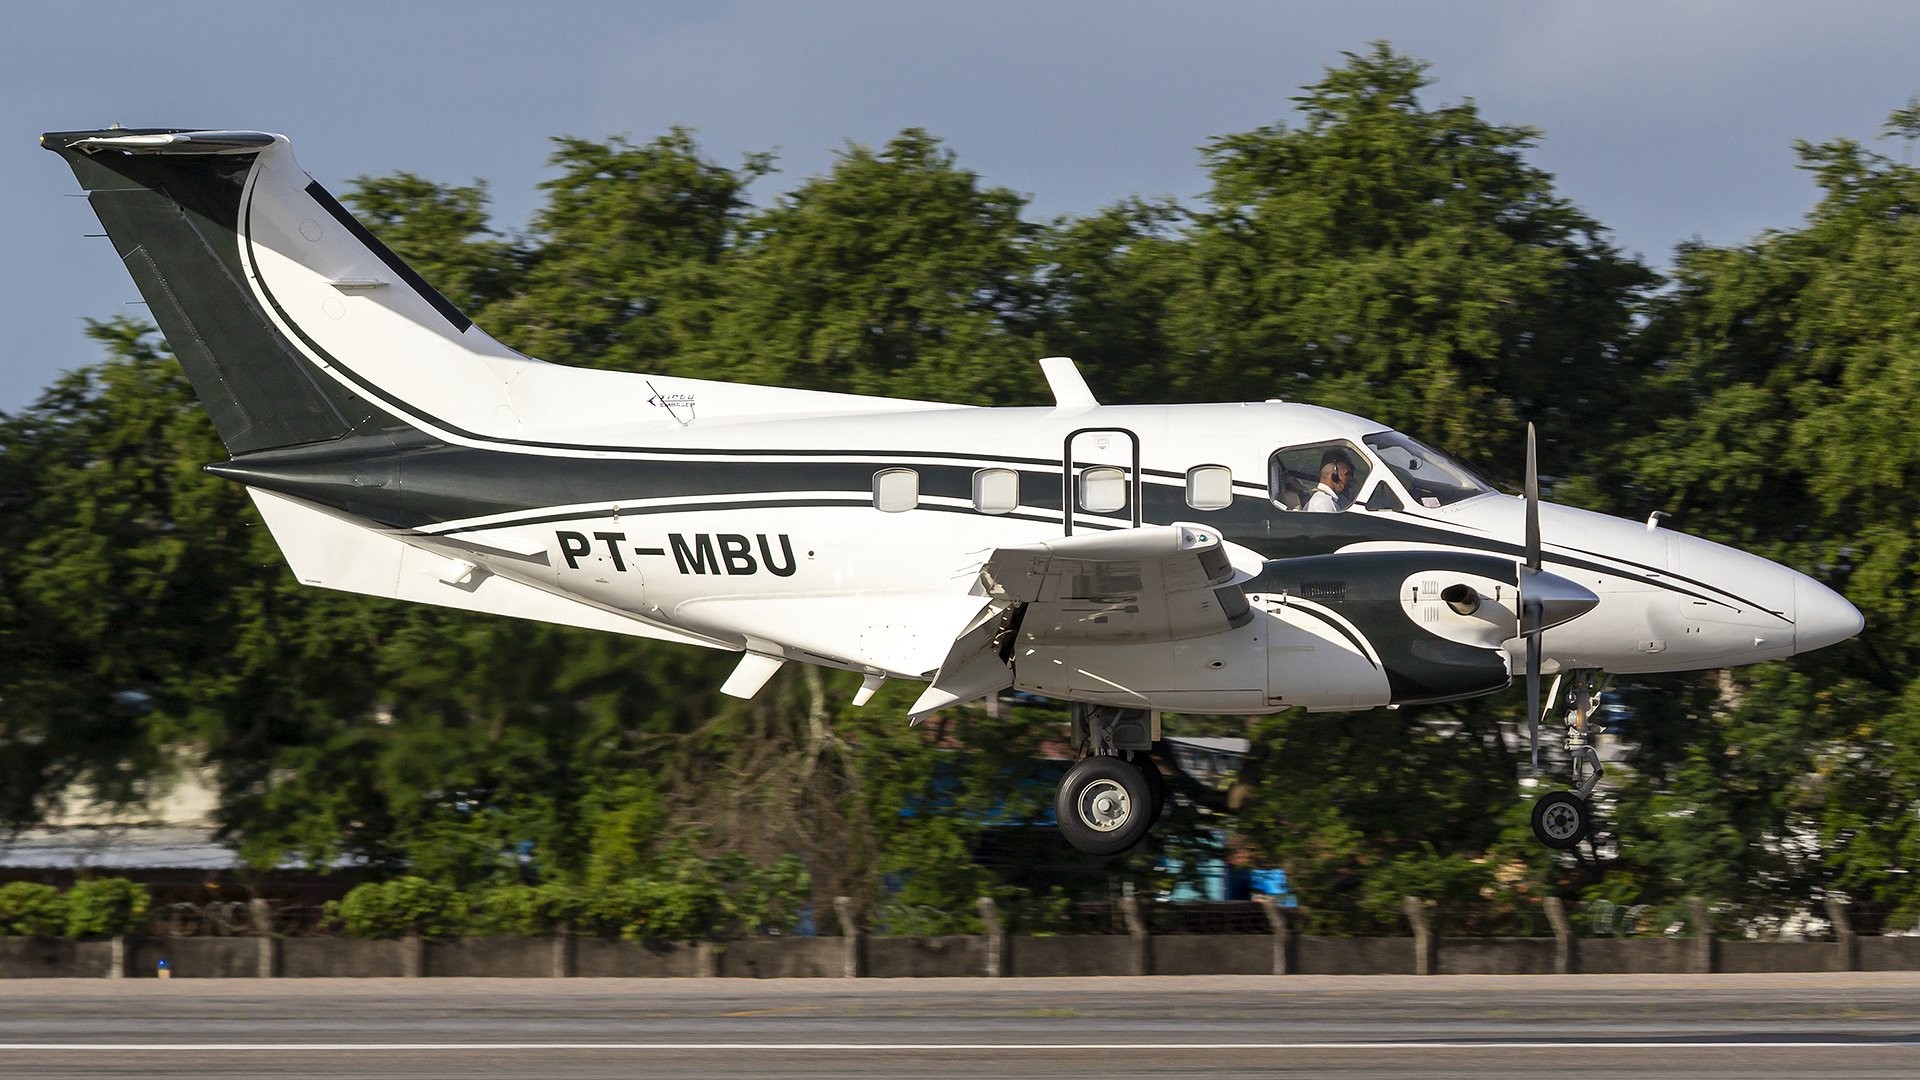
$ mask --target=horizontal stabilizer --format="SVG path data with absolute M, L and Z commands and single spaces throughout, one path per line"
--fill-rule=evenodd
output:
M 250 493 L 299 582 L 304 584 L 466 610 L 477 611 L 712 648 L 740 649 L 742 645 L 683 632 L 606 610 L 493 573 L 469 562 L 422 548 L 301 500 L 250 487 Z
M 206 131 L 132 132 L 122 135 L 108 133 L 75 140 L 70 145 L 91 153 L 111 150 L 139 154 L 207 155 L 256 152 L 274 143 L 277 136 L 262 131 Z

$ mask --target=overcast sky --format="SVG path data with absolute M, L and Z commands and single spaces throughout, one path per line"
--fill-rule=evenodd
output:
M 9 3 L 0 55 L 0 259 L 4 259 L 0 412 L 28 405 L 57 372 L 99 359 L 82 320 L 143 311 L 131 281 L 103 239 L 67 168 L 34 144 L 38 132 L 106 125 L 253 128 L 288 134 L 305 169 L 338 192 L 352 176 L 408 170 L 442 182 L 488 181 L 498 228 L 519 230 L 538 203 L 550 135 L 650 137 L 677 123 L 693 127 L 707 156 L 729 166 L 751 151 L 776 150 L 783 172 L 755 190 L 762 201 L 824 170 L 847 140 L 877 145 L 907 125 L 928 128 L 988 181 L 1029 195 L 1033 217 L 1090 212 L 1129 195 L 1194 198 L 1205 188 L 1195 148 L 1211 137 L 1289 119 L 1296 89 L 1376 38 L 1432 63 L 1429 105 L 1472 98 L 1493 123 L 1534 125 L 1545 133 L 1531 160 L 1556 176 L 1561 191 L 1657 268 L 1689 237 L 1727 245 L 1800 222 L 1816 195 L 1795 164 L 1794 139 L 1875 138 L 1886 115 L 1920 91 L 1920 4 L 1889 2 L 1307 2 L 1064 0 L 623 3 L 211 2 Z

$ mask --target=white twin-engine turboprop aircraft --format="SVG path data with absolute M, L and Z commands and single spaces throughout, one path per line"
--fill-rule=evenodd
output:
M 737 651 L 742 658 L 723 690 L 749 698 L 788 660 L 862 673 L 861 703 L 888 677 L 928 681 L 913 716 L 1014 688 L 1072 702 L 1072 743 L 1082 754 L 1057 793 L 1058 825 L 1076 847 L 1106 855 L 1134 846 L 1161 810 L 1165 793 L 1152 758 L 1162 710 L 1231 714 L 1364 709 L 1492 694 L 1525 676 L 1537 772 L 1542 673 L 1556 676 L 1548 707 L 1565 710 L 1573 787 L 1539 799 L 1534 828 L 1547 845 L 1571 848 L 1587 834 L 1599 762 L 1585 738 L 1601 675 L 1713 668 L 1790 656 L 1852 637 L 1864 624 L 1855 607 L 1813 578 L 1740 551 L 1657 527 L 1538 502 L 1530 431 L 1526 497 L 1503 496 L 1440 452 L 1361 417 L 1288 402 L 1102 407 L 1066 358 L 1041 360 L 1056 399 L 1050 407 L 982 408 L 561 367 L 526 358 L 489 337 L 361 226 L 295 163 L 286 138 L 259 132 L 113 129 L 43 135 L 73 169 L 232 455 L 209 470 L 246 485 L 298 578 L 308 584 Z

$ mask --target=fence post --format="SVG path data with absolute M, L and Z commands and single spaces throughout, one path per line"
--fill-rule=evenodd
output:
M 125 934 L 114 934 L 110 940 L 109 962 L 106 977 L 112 979 L 124 978 L 127 976 L 128 954 L 126 938 Z
M 256 937 L 256 966 L 255 977 L 265 979 L 277 978 L 280 974 L 280 939 L 269 934 Z
M 1543 899 L 1542 906 L 1555 938 L 1555 974 L 1572 974 L 1578 970 L 1577 943 L 1565 912 L 1562 899 L 1557 896 L 1548 896 Z
M 984 976 L 990 978 L 998 978 L 1007 975 L 1007 940 L 1004 926 L 992 897 L 982 897 L 977 900 L 977 908 L 986 930 L 985 967 Z
M 1122 898 L 1121 905 L 1123 916 L 1131 941 L 1131 973 L 1135 975 L 1147 975 L 1152 973 L 1151 943 L 1150 933 L 1140 905 L 1139 897 L 1129 887 Z
M 1293 941 L 1286 913 L 1275 904 L 1270 896 L 1260 893 L 1253 898 L 1260 906 L 1269 926 L 1272 937 L 1272 974 L 1279 975 L 1291 974 L 1293 966 L 1291 955 Z
M 260 978 L 274 978 L 280 975 L 280 959 L 281 947 L 279 938 L 273 933 L 271 901 L 261 898 L 253 898 L 247 902 L 252 931 L 256 938 L 256 964 L 255 977 Z
M 852 898 L 844 896 L 834 898 L 834 908 L 839 921 L 844 939 L 843 978 L 859 978 L 864 974 L 862 960 L 862 934 L 854 914 Z
M 425 941 L 417 928 L 409 931 L 401 940 L 402 976 L 409 978 L 423 977 L 425 973 Z
M 1829 895 L 1825 900 L 1825 906 L 1836 937 L 1837 957 L 1837 971 L 1858 971 L 1858 954 L 1857 939 L 1851 926 L 1848 900 Z
M 1419 897 L 1409 896 L 1404 898 L 1403 909 L 1412 929 L 1414 950 L 1414 975 L 1429 975 L 1435 973 L 1437 942 L 1432 934 L 1427 903 Z
M 556 926 L 552 944 L 551 965 L 550 976 L 554 978 L 569 978 L 574 976 L 576 968 L 576 947 L 570 923 L 562 922 Z
M 1688 908 L 1694 927 L 1694 941 L 1691 968 L 1695 973 L 1711 973 L 1715 971 L 1715 934 L 1706 902 L 1700 896 L 1687 897 Z
M 696 977 L 703 978 L 718 978 L 718 960 L 717 951 L 713 942 L 709 940 L 702 940 L 695 943 L 695 955 Z

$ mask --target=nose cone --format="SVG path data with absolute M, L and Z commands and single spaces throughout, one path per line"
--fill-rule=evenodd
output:
M 1825 647 L 1857 635 L 1864 627 L 1864 619 L 1860 612 L 1841 595 L 1812 578 L 1795 573 L 1794 583 L 1795 619 L 1795 653 L 1802 653 Z

